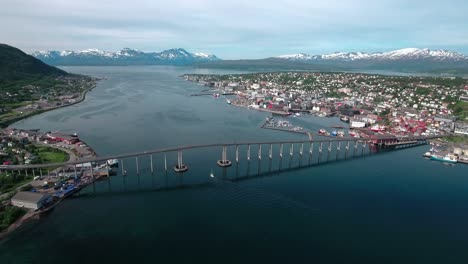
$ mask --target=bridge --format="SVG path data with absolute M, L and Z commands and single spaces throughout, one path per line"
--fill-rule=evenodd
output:
M 222 175 L 224 179 L 237 180 L 250 177 L 250 172 L 256 169 L 257 176 L 279 172 L 286 170 L 305 168 L 335 161 L 353 159 L 381 152 L 407 148 L 425 144 L 431 139 L 439 136 L 400 137 L 394 136 L 374 136 L 369 138 L 327 137 L 298 141 L 283 141 L 222 143 L 184 146 L 157 149 L 133 153 L 95 157 L 61 163 L 25 165 L 0 165 L 0 170 L 16 174 L 28 175 L 53 178 L 58 176 L 50 172 L 55 169 L 70 177 L 88 179 L 77 184 L 80 189 L 92 184 L 92 191 L 96 193 L 96 184 L 102 190 L 102 182 L 107 182 L 107 191 L 113 191 L 111 185 L 118 186 L 120 190 L 125 189 L 130 180 L 137 180 L 139 190 L 143 179 L 143 187 L 151 189 L 171 188 L 169 181 L 178 179 L 177 187 L 204 184 L 209 175 L 205 164 L 212 164 L 210 176 L 214 177 L 213 166 L 217 171 L 216 175 Z M 109 168 L 108 160 L 118 160 L 119 168 L 113 170 Z M 155 177 L 158 173 L 160 178 L 155 186 Z M 191 176 L 182 176 L 192 172 Z M 165 185 L 161 178 L 165 176 Z M 189 182 L 182 183 L 183 179 Z

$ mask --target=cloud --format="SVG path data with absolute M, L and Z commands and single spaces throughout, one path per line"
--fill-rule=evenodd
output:
M 354 50 L 375 51 L 409 47 L 449 48 L 468 53 L 468 33 L 464 30 L 468 25 L 464 12 L 468 7 L 466 1 L 414 1 L 392 0 L 371 1 L 367 0 L 341 1 L 332 0 L 320 1 L 279 0 L 275 1 L 259 0 L 218 1 L 214 0 L 198 0 L 184 1 L 180 0 L 162 1 L 136 0 L 132 1 L 84 0 L 76 1 L 54 0 L 26 0 L 20 1 L 6 0 L 0 11 L 0 23 L 7 26 L 0 27 L 0 41 L 16 46 L 28 52 L 41 49 L 78 50 L 92 47 L 108 50 L 117 50 L 123 47 L 130 47 L 148 51 L 155 51 L 175 47 L 183 47 L 189 50 L 210 52 L 224 58 L 259 58 L 294 52 L 321 53 L 340 50 L 347 51 Z

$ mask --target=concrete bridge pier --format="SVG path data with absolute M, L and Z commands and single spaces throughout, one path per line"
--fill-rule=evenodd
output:
M 262 146 L 260 143 L 258 146 L 258 159 L 261 160 L 262 158 Z
M 281 161 L 283 157 L 283 145 L 281 142 L 280 147 L 279 154 Z
M 136 172 L 138 176 L 139 174 L 139 163 L 138 156 L 135 157 L 136 167 Z
M 126 175 L 126 171 L 124 169 L 124 159 L 121 159 L 120 164 L 121 162 L 121 172 L 122 176 L 125 176 Z
M 154 155 L 150 154 L 150 167 L 151 173 L 153 176 L 154 173 L 153 160 L 153 156 Z
M 348 157 L 348 154 L 350 145 L 349 141 L 347 141 L 347 144 L 345 148 L 345 159 L 349 158 Z
M 337 151 L 336 155 L 335 160 L 338 160 L 339 155 L 341 151 L 341 142 L 342 141 L 338 142 Z
M 269 159 L 272 160 L 272 144 L 270 144 L 269 151 Z
M 222 155 L 221 160 L 218 160 L 217 163 L 220 167 L 228 167 L 232 165 L 232 163 L 231 161 L 227 159 L 227 146 L 223 146 L 222 149 Z
M 294 151 L 294 145 L 295 144 L 291 143 L 290 148 L 290 153 L 289 151 L 290 156 L 289 163 L 289 168 L 291 168 L 292 164 L 293 157 Z
M 331 152 L 332 144 L 330 140 L 328 143 L 327 161 L 328 163 L 329 161 L 329 157 Z
M 237 165 L 239 161 L 239 147 L 240 146 L 236 145 L 235 152 L 235 158 Z
M 312 164 L 311 163 L 311 160 L 313 156 L 313 142 L 310 142 L 309 151 L 309 156 L 308 165 Z
M 354 144 L 353 157 L 357 156 L 356 155 L 357 150 L 358 148 L 359 142 L 357 141 L 355 141 Z
M 251 148 L 249 143 L 247 153 L 247 160 L 250 161 L 250 156 Z
M 323 142 L 320 142 L 319 150 L 318 163 L 322 162 L 321 161 L 323 146 Z
M 177 164 L 178 165 L 174 166 L 174 171 L 181 173 L 186 172 L 188 170 L 188 166 L 184 164 L 183 163 L 183 154 L 182 150 L 179 150 L 178 153 L 178 159 Z
M 299 154 L 300 154 L 299 165 L 300 167 L 302 163 L 303 153 L 304 145 L 305 144 L 301 143 Z

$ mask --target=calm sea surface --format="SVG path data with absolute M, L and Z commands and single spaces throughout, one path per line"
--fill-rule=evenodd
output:
M 163 156 L 155 156 L 156 175 L 148 175 L 148 157 L 141 157 L 142 176 L 113 177 L 110 188 L 129 191 L 99 194 L 109 187 L 107 182 L 98 182 L 96 195 L 90 195 L 90 187 L 79 197 L 65 201 L 43 219 L 26 225 L 0 243 L 0 263 L 253 263 L 468 263 L 468 166 L 448 166 L 422 158 L 421 154 L 428 150 L 428 145 L 414 148 L 321 165 L 299 170 L 284 170 L 280 173 L 261 174 L 269 165 L 256 163 L 222 171 L 214 163 L 221 150 L 212 150 L 187 152 L 184 157 L 191 170 L 182 176 L 173 173 L 163 174 Z M 80 104 L 46 113 L 18 122 L 12 127 L 75 132 L 101 155 L 126 153 L 174 146 L 222 142 L 300 140 L 305 136 L 259 128 L 268 114 L 227 105 L 225 99 L 208 96 L 193 97 L 187 96 L 206 88 L 185 81 L 179 76 L 185 73 L 225 73 L 229 72 L 176 67 L 143 66 L 139 67 L 63 67 L 67 71 L 106 78 Z M 294 123 L 315 131 L 339 123 L 338 119 L 324 119 L 302 116 L 289 119 Z M 156 191 L 144 190 L 149 186 L 187 186 Z M 236 181 L 224 180 L 247 175 L 248 180 Z M 176 156 L 174 152 L 168 159 L 172 166 Z M 128 160 L 128 171 L 135 165 Z M 209 179 L 211 170 L 217 177 Z M 245 161 L 245 151 L 240 157 Z M 273 167 L 278 167 L 275 157 Z M 199 186 L 191 184 L 206 183 Z

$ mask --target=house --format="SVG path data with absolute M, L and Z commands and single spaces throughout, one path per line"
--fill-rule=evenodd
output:
M 11 198 L 11 204 L 18 207 L 22 207 L 35 210 L 39 209 L 43 207 L 52 201 L 52 197 L 50 195 L 31 192 L 19 192 Z

